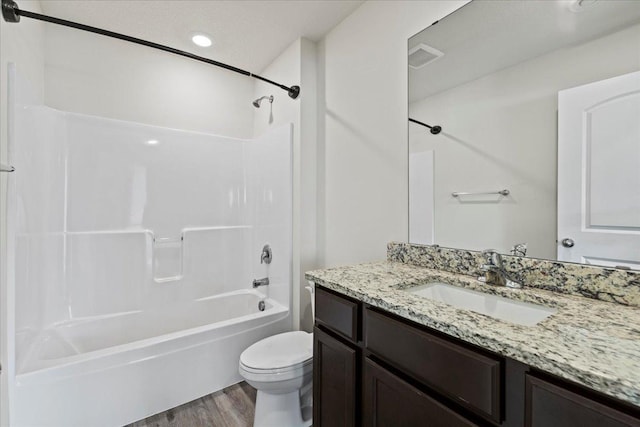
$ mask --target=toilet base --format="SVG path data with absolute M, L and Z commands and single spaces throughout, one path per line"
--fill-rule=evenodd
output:
M 289 393 L 279 394 L 273 394 L 258 390 L 256 399 L 254 423 L 254 427 L 280 427 L 284 426 L 293 427 L 306 427 L 311 426 L 312 420 L 309 413 L 311 411 L 304 411 L 309 418 L 305 421 L 302 416 L 301 407 L 300 391 L 298 390 Z

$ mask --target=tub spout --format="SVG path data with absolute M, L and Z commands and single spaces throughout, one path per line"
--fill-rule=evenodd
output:
M 256 288 L 260 286 L 264 286 L 269 285 L 269 279 L 267 276 L 266 278 L 258 279 L 254 279 L 253 282 L 253 288 Z

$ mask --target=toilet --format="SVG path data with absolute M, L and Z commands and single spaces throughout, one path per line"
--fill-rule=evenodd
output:
M 313 333 L 294 331 L 279 334 L 266 338 L 250 346 L 240 355 L 239 372 L 246 382 L 257 390 L 254 421 L 254 427 L 311 427 L 312 420 Z M 307 287 L 312 296 L 312 312 L 314 312 L 313 288 Z
M 313 334 L 301 331 L 295 331 L 275 335 L 264 339 L 248 347 L 240 356 L 239 373 L 249 384 L 257 390 L 254 423 L 254 427 L 302 427 L 311 425 L 311 414 Z

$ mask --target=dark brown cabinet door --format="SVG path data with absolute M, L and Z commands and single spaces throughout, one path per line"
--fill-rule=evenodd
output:
M 357 350 L 339 341 L 316 327 L 314 331 L 314 393 L 313 400 L 314 412 L 313 423 L 314 427 L 347 427 L 356 425 L 357 361 Z
M 391 373 L 368 358 L 364 362 L 363 427 L 465 427 L 476 426 L 474 424 Z
M 533 376 L 526 375 L 526 404 L 525 427 L 640 427 L 640 419 L 632 417 L 577 393 Z

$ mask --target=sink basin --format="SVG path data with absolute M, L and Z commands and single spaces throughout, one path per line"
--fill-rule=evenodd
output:
M 541 305 L 517 301 L 502 297 L 483 293 L 439 282 L 433 282 L 425 285 L 407 289 L 409 293 L 448 304 L 460 309 L 465 309 L 489 316 L 497 319 L 525 326 L 534 326 L 551 315 L 556 313 L 557 309 L 546 307 Z

